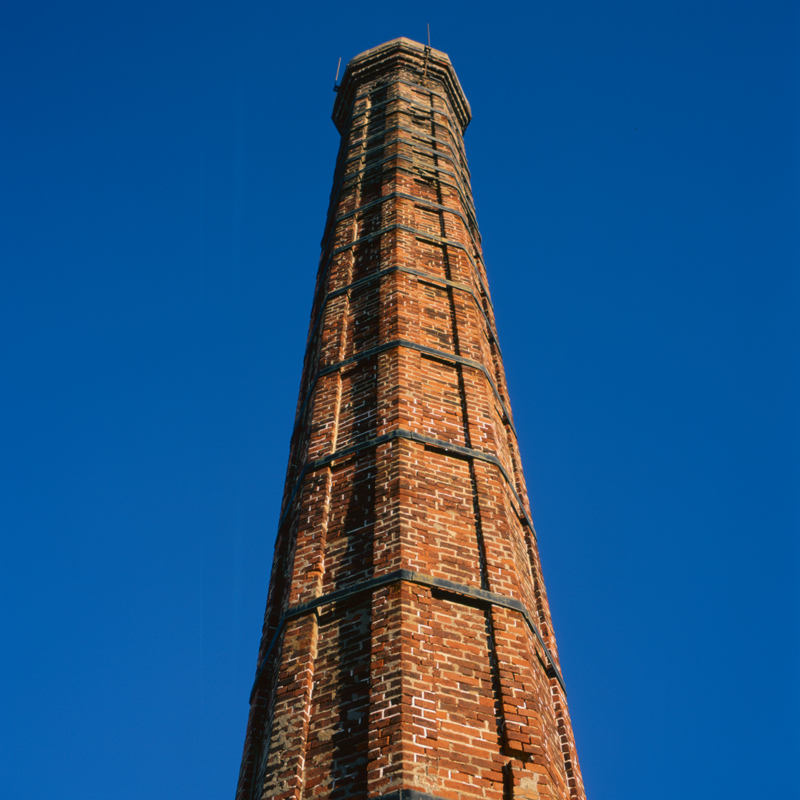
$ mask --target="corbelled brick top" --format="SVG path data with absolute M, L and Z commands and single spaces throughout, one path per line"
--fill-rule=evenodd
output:
M 421 67 L 426 76 L 446 90 L 451 107 L 459 122 L 463 133 L 471 119 L 471 109 L 448 55 L 407 38 L 401 37 L 367 50 L 351 59 L 346 68 L 334 107 L 333 119 L 341 134 L 358 85 L 371 79 L 376 74 L 389 72 L 403 65 L 412 65 L 416 68 Z
M 260 650 L 236 800 L 585 800 L 515 430 L 473 201 L 463 136 L 471 111 L 447 55 L 401 38 L 358 55 L 348 65 L 333 111 L 341 137 L 315 288 Z

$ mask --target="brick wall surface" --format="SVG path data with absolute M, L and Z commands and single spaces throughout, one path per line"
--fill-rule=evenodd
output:
M 368 51 L 350 61 L 335 103 L 334 120 L 342 136 L 316 286 L 261 645 L 236 799 L 363 800 L 392 794 L 393 800 L 477 798 L 493 800 L 585 798 L 529 509 L 471 193 L 462 135 L 471 113 L 447 55 L 402 38 Z

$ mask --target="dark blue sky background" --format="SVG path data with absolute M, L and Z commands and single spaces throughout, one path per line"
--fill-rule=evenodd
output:
M 450 54 L 474 111 L 466 141 L 494 303 L 589 800 L 736 799 L 798 797 L 798 355 L 799 6 L 790 2 L 311 3 L 294 10 L 266 2 L 30 2 L 5 4 L 0 12 L 0 378 L 0 599 L 0 759 L 4 799 L 232 798 L 238 771 L 322 230 L 338 141 L 331 114 L 336 62 L 402 34 L 422 41 L 429 21 L 434 46 Z

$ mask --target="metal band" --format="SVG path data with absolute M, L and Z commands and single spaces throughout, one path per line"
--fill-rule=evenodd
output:
M 359 109 L 355 107 L 357 103 L 367 98 L 376 92 L 395 85 L 419 86 L 402 80 L 395 80 L 376 87 L 355 97 L 353 101 L 353 108 L 349 115 L 345 132 L 342 136 L 348 135 L 354 121 L 359 117 L 375 109 L 401 100 L 415 107 L 436 113 L 446 118 L 451 131 L 456 131 L 459 138 L 463 139 L 463 132 L 459 124 L 454 121 L 448 110 L 429 105 L 402 94 L 397 94 L 384 100 Z M 432 92 L 427 88 L 423 89 L 427 92 Z M 441 97 L 436 92 L 431 93 Z
M 357 214 L 370 208 L 381 204 L 390 199 L 406 199 L 414 201 L 415 204 L 427 206 L 437 210 L 448 212 L 458 216 L 466 223 L 464 216 L 459 209 L 443 205 L 430 200 L 399 191 L 393 191 L 376 199 L 334 218 L 333 223 L 337 224 L 345 219 Z
M 372 232 L 356 239 L 331 251 L 320 274 L 318 285 L 324 280 L 333 257 L 347 251 L 357 245 L 380 236 L 393 230 L 401 230 L 411 233 L 421 240 L 430 242 L 437 245 L 451 247 L 462 250 L 468 258 L 485 296 L 489 302 L 490 294 L 473 257 L 466 246 L 460 242 L 435 236 L 425 231 L 397 223 L 393 223 L 385 227 Z
M 432 166 L 423 164 L 412 156 L 398 152 L 376 161 L 372 162 L 366 166 L 342 176 L 332 189 L 329 213 L 329 217 L 344 186 L 348 181 L 393 160 L 409 162 L 414 168 L 407 168 L 401 165 L 395 165 L 392 169 L 409 174 L 417 178 L 423 177 L 432 180 L 436 180 L 444 186 L 454 189 L 462 203 L 464 210 L 477 229 L 477 219 L 472 198 L 466 195 L 457 173 L 445 168 L 441 165 Z M 479 240 L 481 235 L 476 230 Z M 451 177 L 452 181 L 445 179 Z
M 396 137 L 343 160 L 337 167 L 334 174 L 334 180 L 337 180 L 336 175 L 346 164 L 361 160 L 365 157 L 372 153 L 382 149 L 396 142 L 405 142 L 416 148 L 420 152 L 426 152 L 448 161 L 451 162 L 456 169 L 461 169 L 461 167 L 454 158 L 441 151 L 429 148 L 402 137 Z M 420 138 L 424 138 L 424 134 L 419 134 L 411 129 L 405 128 L 401 126 L 395 126 L 390 128 L 386 128 L 371 138 L 398 130 L 403 130 L 419 136 Z M 466 174 L 470 175 L 468 169 Z
M 449 101 L 448 97 L 428 86 L 421 85 L 402 78 L 398 78 L 391 81 L 377 85 L 363 93 L 354 96 L 352 103 L 352 107 L 348 115 L 345 119 L 343 127 L 346 131 L 355 113 L 360 113 L 354 111 L 356 103 L 385 88 L 395 85 L 405 85 L 420 90 L 426 94 L 438 97 L 444 101 L 448 113 L 441 109 L 437 109 L 442 113 L 447 115 L 452 124 L 454 118 L 463 137 L 464 129 L 453 115 L 454 110 Z
M 355 101 L 362 99 L 379 90 L 392 85 L 401 84 L 414 88 L 419 89 L 426 93 L 434 95 L 449 103 L 449 98 L 445 95 L 430 88 L 422 84 L 414 83 L 405 79 L 399 78 L 376 86 L 364 93 L 355 97 Z
M 438 97 L 444 101 L 446 106 L 449 111 L 446 115 L 451 122 L 453 122 L 452 109 L 447 96 L 440 93 L 429 87 L 418 84 L 402 79 L 397 79 L 381 84 L 359 95 L 355 95 L 352 101 L 352 106 L 350 112 L 343 122 L 342 128 L 345 132 L 349 132 L 349 129 L 356 114 L 361 113 L 361 110 L 355 112 L 355 105 L 360 101 L 365 99 L 375 92 L 380 91 L 391 86 L 400 84 L 408 86 L 412 88 L 419 89 L 428 94 Z M 345 133 L 341 133 L 344 139 Z M 463 129 L 460 134 L 463 136 Z M 440 113 L 445 113 L 442 109 Z M 457 127 L 461 128 L 460 123 Z
M 426 206 L 439 211 L 447 212 L 459 217 L 469 231 L 469 224 L 463 213 L 459 209 L 447 206 L 397 190 L 376 199 L 342 214 L 332 220 L 332 225 L 335 226 L 346 219 L 374 207 L 381 205 L 385 202 L 392 199 L 405 199 L 414 201 L 415 205 Z M 335 231 L 331 231 L 327 238 L 321 243 L 323 251 Z
M 470 294 L 474 301 L 477 309 L 484 319 L 490 341 L 493 341 L 498 353 L 502 359 L 501 351 L 496 331 L 483 308 L 479 299 L 472 288 L 466 285 L 445 279 L 433 274 L 403 266 L 394 266 L 379 271 L 330 292 L 324 297 L 319 310 L 309 331 L 307 342 L 311 342 L 322 320 L 328 302 L 332 299 L 390 274 L 401 272 L 417 276 L 433 283 L 442 284 L 466 293 Z
M 442 151 L 433 149 L 412 140 L 398 136 L 347 158 L 338 163 L 334 173 L 334 187 L 341 179 L 348 164 L 361 160 L 397 142 L 405 142 L 418 152 L 435 156 L 451 163 L 455 172 L 450 173 L 465 185 L 469 185 L 469 180 L 465 180 L 459 171 L 461 166 L 449 155 Z M 400 126 L 382 130 L 381 135 L 397 130 L 401 130 Z
M 307 474 L 328 466 L 335 460 L 353 455 L 361 451 L 398 439 L 411 440 L 463 458 L 471 458 L 492 464 L 498 468 L 517 503 L 519 520 L 527 525 L 536 539 L 536 532 L 532 521 L 514 486 L 513 481 L 502 463 L 495 455 L 482 451 L 457 445 L 403 429 L 396 429 L 388 433 L 332 453 L 315 461 L 307 462 L 301 470 L 280 516 L 278 524 L 278 536 L 291 509 L 295 498 Z
M 346 151 L 363 145 L 387 134 L 398 130 L 408 132 L 420 139 L 424 139 L 433 142 L 440 142 L 452 151 L 452 147 L 448 142 L 436 138 L 432 136 L 398 124 L 389 127 L 385 127 L 366 138 L 357 140 L 347 146 Z M 341 161 L 339 166 L 359 160 L 392 142 L 399 141 L 411 141 L 407 139 L 396 138 L 365 149 L 355 155 L 349 156 Z M 433 148 L 425 148 L 429 151 L 447 159 L 460 168 L 453 155 L 448 155 Z
M 388 231 L 399 228 L 417 234 L 419 238 L 441 244 L 446 244 L 458 247 L 466 252 L 473 267 L 477 270 L 477 266 L 472 256 L 464 245 L 453 240 L 435 236 L 428 232 L 397 224 L 393 224 L 358 238 L 333 250 L 328 257 L 329 262 L 331 257 L 347 250 L 356 245 Z M 479 243 L 475 239 L 471 230 L 467 226 L 467 233 L 482 263 L 483 259 L 480 253 Z M 479 280 L 486 296 L 490 296 L 487 287 L 478 273 Z M 331 235 L 325 244 L 326 248 L 330 243 Z M 328 265 L 326 262 L 326 271 Z
M 451 159 L 456 163 L 456 157 L 460 169 L 464 170 L 469 177 L 472 177 L 461 153 L 454 147 L 452 143 L 428 133 L 422 132 L 401 124 L 396 124 L 381 129 L 362 139 L 357 139 L 347 144 L 344 150 L 346 152 L 365 144 L 394 131 L 399 130 L 407 132 L 418 138 L 429 142 L 438 143 L 448 148 L 452 155 Z M 357 155 L 346 158 L 342 163 L 347 163 L 354 159 L 361 158 L 373 148 L 368 148 Z M 438 149 L 433 151 L 439 153 Z
M 411 175 L 420 176 L 423 169 L 435 174 L 436 178 L 441 184 L 453 188 L 458 194 L 465 212 L 475 227 L 475 235 L 478 241 L 482 241 L 478 228 L 476 215 L 472 199 L 466 196 L 463 187 L 458 184 L 459 177 L 455 173 L 440 166 L 430 167 L 420 164 L 411 157 L 398 152 L 358 170 L 341 176 L 334 184 L 331 194 L 325 228 L 326 233 L 330 225 L 331 216 L 347 181 L 393 160 L 405 161 L 415 166 L 417 170 L 407 169 L 398 165 L 393 168 Z M 453 177 L 456 182 L 452 183 L 439 178 L 439 174 Z M 323 242 L 327 239 L 327 234 L 323 234 Z
M 461 146 L 461 150 L 466 160 L 465 148 L 463 146 L 463 133 L 453 129 L 451 117 L 445 110 L 421 103 L 401 94 L 395 96 L 363 108 L 353 113 L 346 133 L 347 137 L 355 127 L 353 123 L 359 118 L 367 115 L 378 109 L 401 101 L 414 109 L 419 109 L 427 113 L 437 114 L 445 118 L 446 124 L 429 117 L 427 119 L 440 127 L 446 128 L 450 134 Z M 390 116 L 397 113 L 415 113 L 401 109 L 387 109 L 384 116 Z
M 371 593 L 377 589 L 403 581 L 439 589 L 457 598 L 462 597 L 481 603 L 488 607 L 496 606 L 519 612 L 543 649 L 548 663 L 546 670 L 549 677 L 555 677 L 566 694 L 563 679 L 550 650 L 545 643 L 528 610 L 521 601 L 496 593 L 438 578 L 426 574 L 404 569 L 399 569 L 391 572 L 318 597 L 310 601 L 287 608 L 280 618 L 275 633 L 270 641 L 256 675 L 250 696 L 250 702 L 252 703 L 261 678 L 285 625 L 289 620 L 316 610 L 323 606 L 344 601 L 365 593 Z
M 352 123 L 358 118 L 375 110 L 399 101 L 405 102 L 410 106 L 420 109 L 426 112 L 433 112 L 442 116 L 446 119 L 449 124 L 446 127 L 452 131 L 452 118 L 447 110 L 426 104 L 402 94 L 397 94 L 384 100 L 377 102 L 353 111 L 350 116 L 350 126 L 347 130 L 347 134 L 352 128 Z M 356 97 L 354 102 L 358 102 L 368 96 L 369 93 Z M 397 81 L 389 84 L 384 84 L 378 88 L 382 89 L 401 82 Z M 459 138 L 463 139 L 463 133 L 459 130 L 455 133 Z M 437 124 L 442 125 L 441 121 Z M 390 114 L 396 112 L 390 111 Z
M 367 148 L 355 155 L 345 155 L 355 147 L 361 147 L 377 138 L 393 131 L 406 131 L 420 139 L 424 139 L 430 142 L 438 142 L 448 148 L 452 154 L 446 158 L 457 165 L 459 169 L 463 169 L 468 176 L 472 175 L 469 168 L 466 164 L 466 159 L 461 157 L 461 153 L 453 149 L 453 144 L 445 139 L 441 139 L 431 133 L 426 133 L 399 123 L 383 127 L 366 137 L 347 142 L 341 149 L 334 168 L 334 175 L 341 170 L 342 166 L 365 156 L 381 147 L 383 145 L 376 145 Z M 444 155 L 441 151 L 427 148 L 440 155 Z
M 394 158 L 402 158 L 416 164 L 418 169 L 426 168 L 435 173 L 439 172 L 453 177 L 457 191 L 462 198 L 469 197 L 466 202 L 462 199 L 466 209 L 473 218 L 477 230 L 477 219 L 473 200 L 464 187 L 470 184 L 458 173 L 458 166 L 454 160 L 444 152 L 428 148 L 400 135 L 346 160 L 342 165 L 342 170 L 337 172 L 334 176 L 334 183 L 329 204 L 329 216 L 344 184 L 348 179 Z M 344 172 L 348 164 L 362 161 L 371 154 L 383 152 L 389 147 L 397 144 L 404 144 L 411 148 L 412 153 L 424 155 L 448 162 L 452 165 L 453 170 L 444 169 L 441 165 L 424 165 L 399 152 L 371 164 L 367 164 L 364 168 L 351 173 Z
M 440 165 L 433 167 L 422 164 L 411 156 L 398 152 L 370 164 L 355 171 L 344 174 L 335 182 L 330 197 L 328 217 L 326 223 L 327 228 L 339 197 L 348 181 L 394 160 L 407 162 L 413 165 L 414 169 L 405 168 L 397 164 L 393 169 L 418 177 L 422 176 L 423 171 L 430 172 L 441 184 L 456 189 L 465 211 L 477 227 L 477 219 L 472 199 L 465 194 L 464 189 L 459 183 L 459 176 L 454 172 L 444 168 Z M 442 180 L 439 175 L 451 176 L 455 181 Z M 482 238 L 478 232 L 478 239 Z
M 403 348 L 415 350 L 441 360 L 470 367 L 482 371 L 488 380 L 497 401 L 500 405 L 504 415 L 515 436 L 517 435 L 511 416 L 488 369 L 480 362 L 450 353 L 425 346 L 409 340 L 397 339 L 365 350 L 339 362 L 320 368 L 314 376 L 310 384 L 303 402 L 298 410 L 292 436 L 300 425 L 307 404 L 312 396 L 319 378 L 336 372 L 349 365 L 395 348 Z
M 465 155 L 455 146 L 453 141 L 437 137 L 434 133 L 412 128 L 402 124 L 403 119 L 394 124 L 377 129 L 364 138 L 349 139 L 342 152 L 351 150 L 356 147 L 361 146 L 393 130 L 404 130 L 428 141 L 440 143 L 450 149 L 454 157 L 458 156 L 460 160 L 466 161 Z M 392 116 L 404 114 L 413 116 L 413 111 L 398 109 L 390 113 Z M 362 124 L 354 127 L 353 131 L 359 131 L 364 128 L 368 128 L 371 122 L 366 118 Z M 447 132 L 452 136 L 448 127 Z

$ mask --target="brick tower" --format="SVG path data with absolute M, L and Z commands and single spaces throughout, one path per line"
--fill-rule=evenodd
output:
M 530 513 L 482 255 L 462 137 L 472 113 L 447 54 L 399 38 L 357 56 L 347 65 L 332 116 L 342 137 L 325 228 L 255 681 L 236 800 L 432 800 L 546 800 L 585 798 Z

